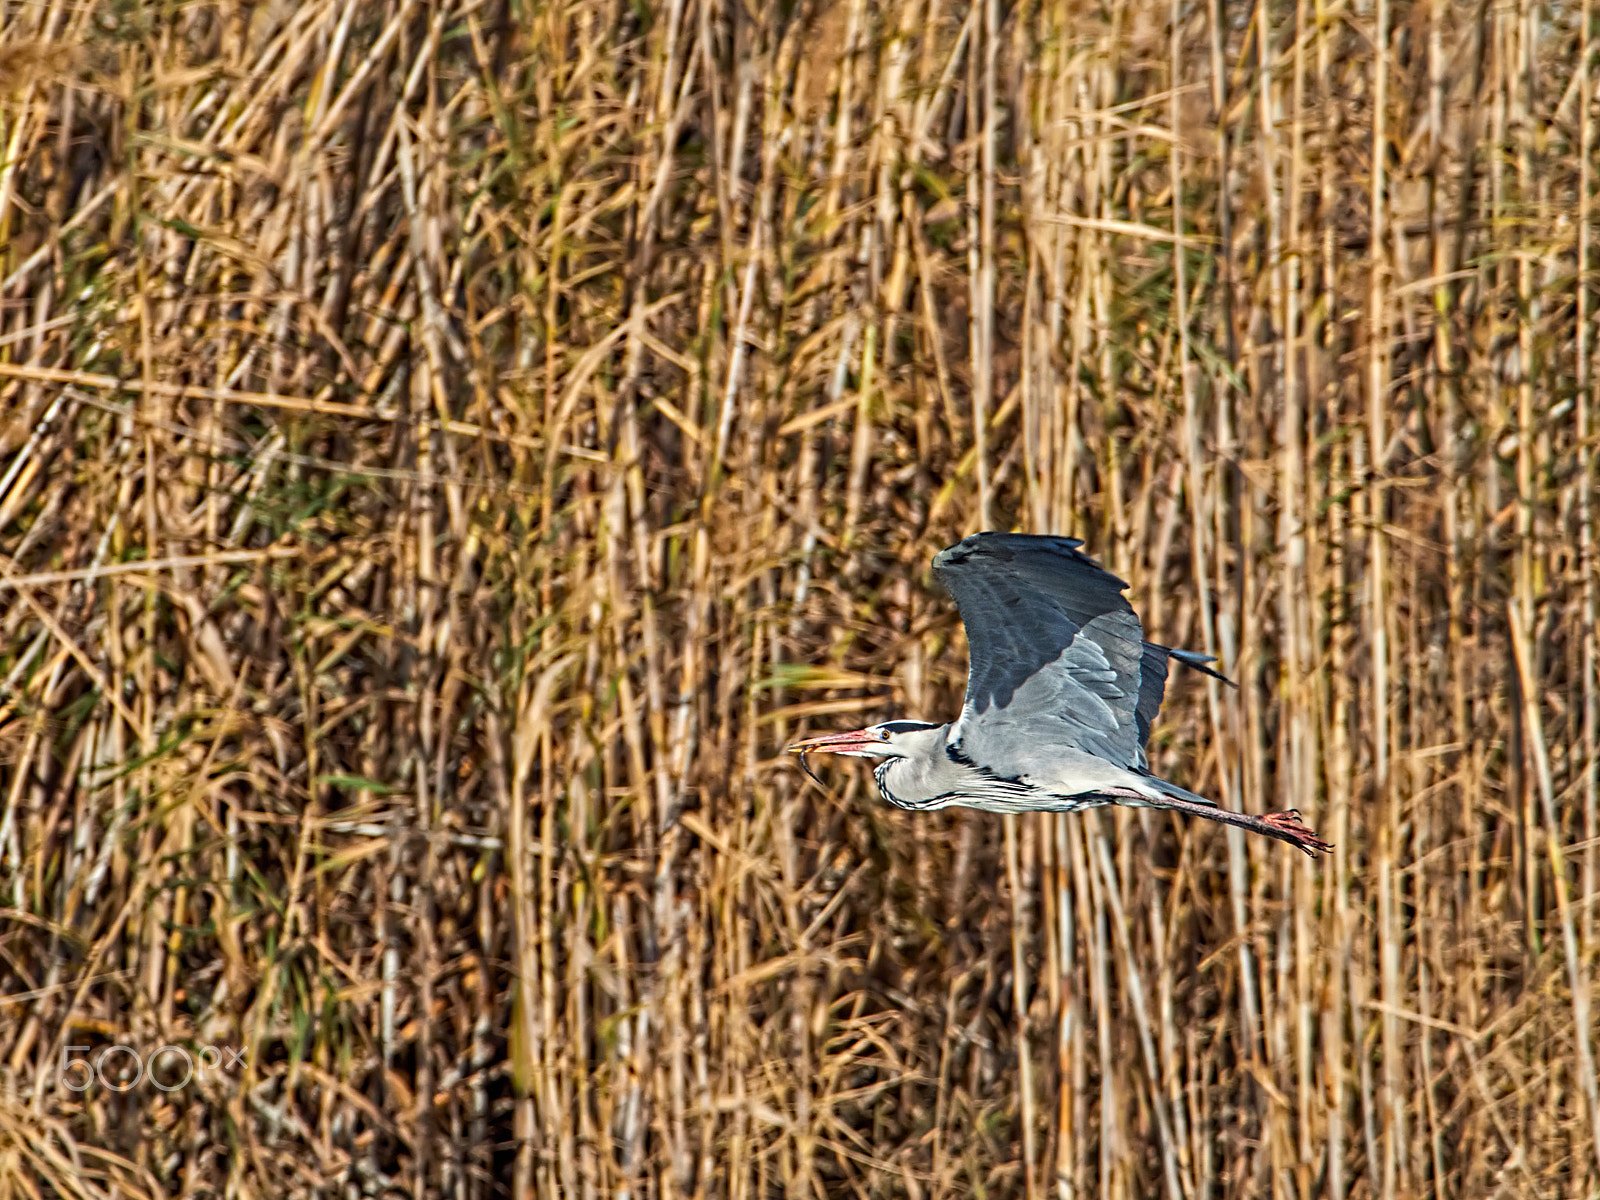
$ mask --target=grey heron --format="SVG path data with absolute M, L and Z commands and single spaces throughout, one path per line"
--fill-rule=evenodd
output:
M 1176 810 L 1266 835 L 1300 848 L 1312 857 L 1333 848 L 1302 823 L 1297 810 L 1255 816 L 1219 808 L 1214 802 L 1159 778 L 1150 771 L 1144 745 L 1163 698 L 1170 658 L 1215 677 L 1210 657 L 1144 641 L 1142 625 L 1123 592 L 1128 585 L 1079 550 L 1083 542 L 1068 537 L 988 532 L 973 535 L 935 555 L 933 572 L 958 605 L 969 643 L 969 673 L 964 705 L 954 724 L 902 719 L 802 740 L 790 746 L 810 775 L 806 754 L 831 753 L 878 760 L 873 774 L 884 799 L 902 809 L 927 810 L 959 805 L 993 812 L 1072 811 L 1111 804 Z

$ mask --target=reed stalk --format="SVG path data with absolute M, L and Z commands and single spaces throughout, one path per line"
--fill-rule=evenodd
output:
M 946 0 L 511 4 L 114 5 L 8 8 L 0 50 L 0 1195 L 677 1196 L 1438 1197 L 1600 1195 L 1593 982 L 1600 973 L 1600 560 L 1595 552 L 1594 5 L 1363 2 L 950 5 Z M 1124 578 L 1153 638 L 1219 655 L 1239 692 L 1176 671 L 1149 753 L 1155 770 L 1233 807 L 1298 807 L 1338 848 L 1320 862 L 1153 812 L 1018 817 L 890 811 L 849 763 L 811 782 L 781 749 L 808 729 L 959 711 L 966 658 L 959 619 L 927 569 L 935 551 L 981 526 L 1071 533 Z M 169 1093 L 129 1067 L 164 1046 L 238 1050 Z M 127 1046 L 84 1091 L 63 1062 Z

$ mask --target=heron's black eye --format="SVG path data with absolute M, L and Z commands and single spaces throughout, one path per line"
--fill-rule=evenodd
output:
M 937 723 L 908 720 L 900 720 L 883 723 L 877 727 L 888 734 L 899 734 L 922 730 L 934 729 L 939 727 Z

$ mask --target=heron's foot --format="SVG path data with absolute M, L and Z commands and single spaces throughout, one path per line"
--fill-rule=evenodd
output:
M 1260 818 L 1263 825 L 1271 826 L 1273 835 L 1301 849 L 1314 859 L 1319 853 L 1332 852 L 1333 845 L 1325 841 L 1303 823 L 1299 811 L 1293 809 L 1280 812 L 1265 814 Z

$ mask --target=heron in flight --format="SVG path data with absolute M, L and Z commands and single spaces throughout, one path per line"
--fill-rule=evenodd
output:
M 1220 679 L 1207 656 L 1150 643 L 1122 590 L 1129 586 L 1080 551 L 1081 541 L 1065 537 L 988 532 L 975 534 L 934 556 L 934 573 L 959 606 L 969 643 L 970 667 L 964 706 L 953 725 L 904 719 L 792 743 L 809 775 L 808 753 L 831 753 L 878 760 L 873 774 L 884 799 L 902 809 L 925 810 L 957 805 L 1004 813 L 1038 810 L 1064 812 L 1108 805 L 1163 808 L 1192 814 L 1285 841 L 1313 856 L 1333 848 L 1303 824 L 1296 810 L 1258 816 L 1229 810 L 1151 774 L 1144 747 L 1162 701 L 1170 658 Z

